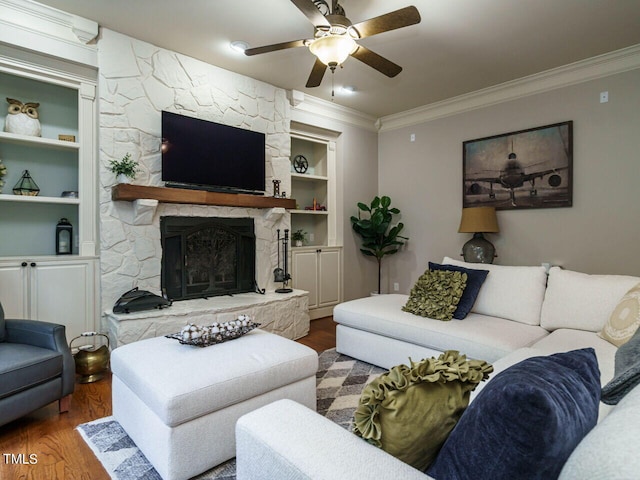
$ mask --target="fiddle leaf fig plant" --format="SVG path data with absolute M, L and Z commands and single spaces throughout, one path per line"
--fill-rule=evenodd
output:
M 350 220 L 354 231 L 362 238 L 362 244 L 360 250 L 364 255 L 374 257 L 378 264 L 378 293 L 381 293 L 381 268 L 382 260 L 385 256 L 395 254 L 408 238 L 400 234 L 405 226 L 401 221 L 392 227 L 393 215 L 401 214 L 398 208 L 391 208 L 391 199 L 387 196 L 380 197 L 376 196 L 369 205 L 361 202 L 357 202 L 358 216 L 351 216 Z

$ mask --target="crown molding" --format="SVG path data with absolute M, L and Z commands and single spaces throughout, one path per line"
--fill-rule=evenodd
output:
M 92 43 L 98 34 L 98 24 L 93 21 L 50 7 L 27 0 L 0 0 L 0 42 L 90 66 L 97 67 L 97 47 Z
M 382 117 L 376 123 L 380 131 L 392 130 L 427 122 L 512 100 L 557 89 L 640 68 L 640 44 L 632 46 L 518 79 L 406 111 Z
M 376 117 L 364 113 L 351 108 L 339 105 L 307 94 L 296 90 L 289 90 L 287 93 L 291 106 L 294 111 L 304 112 L 325 117 L 334 120 L 366 129 L 372 131 L 377 131 L 376 122 Z

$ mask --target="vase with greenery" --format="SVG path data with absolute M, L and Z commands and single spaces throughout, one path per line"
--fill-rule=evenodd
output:
M 121 160 L 114 160 L 116 159 L 110 161 L 110 169 L 116 176 L 119 183 L 129 183 L 136 175 L 139 170 L 138 167 L 139 163 L 136 161 L 131 159 L 131 154 L 127 153 Z
M 350 220 L 354 231 L 362 238 L 362 244 L 360 250 L 364 255 L 374 257 L 378 264 L 378 293 L 381 293 L 381 269 L 382 259 L 388 255 L 395 254 L 408 238 L 400 235 L 404 227 L 402 221 L 392 226 L 393 215 L 399 214 L 400 210 L 396 208 L 391 208 L 391 199 L 387 196 L 380 197 L 376 196 L 369 205 L 358 201 L 358 216 L 351 216 Z
M 306 232 L 301 229 L 298 229 L 291 234 L 291 240 L 294 242 L 295 246 L 302 246 L 305 238 Z

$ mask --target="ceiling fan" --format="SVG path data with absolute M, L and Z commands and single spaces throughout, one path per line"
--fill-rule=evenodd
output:
M 250 56 L 285 49 L 306 46 L 317 58 L 306 84 L 308 88 L 319 86 L 328 66 L 333 73 L 350 55 L 389 77 L 395 77 L 403 70 L 400 66 L 357 43 L 357 40 L 419 23 L 421 19 L 416 7 L 410 6 L 354 24 L 346 17 L 343 7 L 335 0 L 330 7 L 325 0 L 290 0 L 314 25 L 314 38 L 297 40 L 259 47 L 246 49 L 245 54 Z

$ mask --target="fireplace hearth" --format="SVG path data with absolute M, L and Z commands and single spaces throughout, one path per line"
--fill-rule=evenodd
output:
M 255 291 L 255 245 L 254 220 L 249 218 L 187 217 L 177 217 L 169 216 L 160 218 L 162 254 L 161 288 L 170 300 L 182 300 L 235 294 Z

